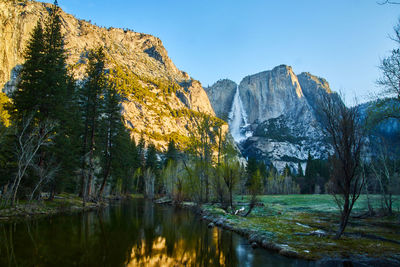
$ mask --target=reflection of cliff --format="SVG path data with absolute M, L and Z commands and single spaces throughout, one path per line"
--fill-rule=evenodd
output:
M 132 248 L 132 252 L 129 260 L 125 264 L 125 266 L 150 266 L 148 267 L 157 266 L 196 266 L 196 262 L 199 257 L 196 250 L 188 250 L 186 246 L 186 242 L 182 240 L 175 242 L 172 255 L 167 253 L 166 238 L 162 237 L 156 238 L 151 245 L 151 248 L 146 248 L 146 243 L 143 239 L 141 243 L 140 243 Z M 207 262 L 214 266 L 217 262 L 223 266 L 225 261 L 223 253 L 219 255 L 218 254 L 219 258 L 211 259 Z M 146 251 L 152 251 L 149 255 Z
M 125 263 L 126 266 L 233 266 L 237 265 L 237 258 L 233 246 L 232 233 L 226 232 L 223 233 L 221 229 L 215 228 L 210 232 L 206 225 L 197 223 L 193 217 L 182 214 L 183 217 L 172 214 L 168 211 L 168 216 L 163 217 L 162 224 L 152 228 L 154 235 L 145 235 L 150 224 L 148 215 L 148 211 L 144 211 L 143 221 L 145 226 L 139 230 L 143 239 L 137 241 L 131 250 L 130 254 Z

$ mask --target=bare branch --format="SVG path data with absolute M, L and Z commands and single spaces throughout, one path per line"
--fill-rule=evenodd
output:
M 399 5 L 400 3 L 400 2 L 391 1 L 387 0 L 385 0 L 381 2 L 376 2 L 380 5 L 391 4 Z

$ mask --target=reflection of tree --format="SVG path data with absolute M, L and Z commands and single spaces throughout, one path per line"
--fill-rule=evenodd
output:
M 8 266 L 17 265 L 17 262 L 14 251 L 13 232 L 12 225 L 1 225 L 0 228 L 1 226 L 0 238 L 2 246 L 0 251 L 2 252 L 0 255 L 2 255 L 0 262 L 1 264 L 3 261 L 8 263 Z M 6 259 L 3 259 L 4 255 L 3 251 L 7 252 L 6 253 Z

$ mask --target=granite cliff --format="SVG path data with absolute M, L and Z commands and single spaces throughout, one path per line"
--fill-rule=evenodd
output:
M 217 116 L 223 120 L 228 121 L 229 114 L 232 108 L 234 97 L 235 92 L 237 88 L 237 84 L 229 79 L 224 79 L 217 81 L 214 85 L 204 88 L 210 100 L 213 104 L 213 108 Z
M 322 129 L 322 119 L 318 111 L 318 104 L 325 96 L 332 97 L 337 101 L 341 101 L 338 95 L 330 90 L 327 81 L 307 73 L 295 74 L 290 66 L 280 65 L 269 71 L 262 72 L 243 78 L 236 90 L 223 88 L 220 81 L 205 90 L 209 93 L 210 100 L 215 110 L 229 110 L 234 110 L 232 102 L 223 107 L 219 106 L 227 99 L 235 99 L 235 93 L 239 94 L 242 111 L 237 113 L 240 118 L 236 118 L 233 114 L 228 118 L 231 132 L 235 132 L 235 125 L 239 124 L 238 135 L 232 134 L 238 142 L 244 157 L 255 157 L 263 160 L 267 163 L 272 163 L 281 171 L 287 163 L 293 170 L 297 170 L 297 163 L 305 163 L 309 152 L 314 158 L 326 158 L 332 150 L 327 141 Z M 218 94 L 217 90 L 229 93 L 229 95 Z M 215 112 L 219 116 L 224 113 Z M 230 84 L 225 80 L 223 84 Z
M 126 90 L 127 95 L 122 104 L 124 117 L 126 126 L 131 129 L 132 135 L 136 140 L 143 134 L 146 139 L 154 143 L 160 148 L 165 148 L 169 139 L 174 138 L 183 147 L 195 125 L 194 120 L 201 112 L 215 116 L 206 93 L 199 82 L 193 79 L 186 73 L 178 69 L 169 57 L 160 39 L 151 35 L 140 33 L 124 29 L 98 27 L 87 21 L 78 19 L 67 13 L 61 11 L 62 26 L 68 57 L 67 62 L 76 79 L 82 79 L 85 73 L 88 51 L 99 46 L 104 47 L 106 52 L 108 68 L 118 69 L 119 78 Z M 0 5 L 0 87 L 4 93 L 10 93 L 15 87 L 19 69 L 24 60 L 24 49 L 32 31 L 38 21 L 44 22 L 49 14 L 51 5 L 33 1 L 19 1 L 1 0 Z

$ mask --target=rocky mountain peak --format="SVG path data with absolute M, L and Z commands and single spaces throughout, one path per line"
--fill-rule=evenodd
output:
M 331 149 L 327 143 L 322 130 L 322 123 L 318 110 L 319 104 L 328 93 L 330 97 L 337 97 L 336 101 L 341 101 L 336 93 L 332 92 L 326 80 L 308 73 L 303 73 L 297 76 L 291 67 L 286 65 L 280 65 L 270 70 L 247 76 L 240 83 L 238 89 L 240 100 L 236 99 L 238 114 L 235 118 L 235 123 L 230 121 L 231 133 L 240 137 L 234 140 L 239 140 L 242 153 L 248 157 L 255 157 L 268 163 L 272 162 L 280 171 L 288 163 L 294 170 L 298 163 L 305 163 L 309 152 L 314 158 L 326 158 Z M 215 84 L 212 89 L 206 90 L 210 97 L 212 104 L 215 109 L 223 103 L 223 110 L 232 109 L 232 103 L 227 102 L 226 99 L 232 99 L 237 97 L 233 88 L 227 91 L 227 83 L 221 82 Z
M 301 78 L 304 84 L 307 80 L 310 84 L 311 82 L 314 83 L 317 87 L 318 88 L 323 89 L 326 93 L 330 94 L 333 93 L 330 87 L 328 81 L 327 83 L 326 79 L 319 77 L 313 75 L 308 72 L 303 72 L 298 75 L 298 77 L 300 80 Z

